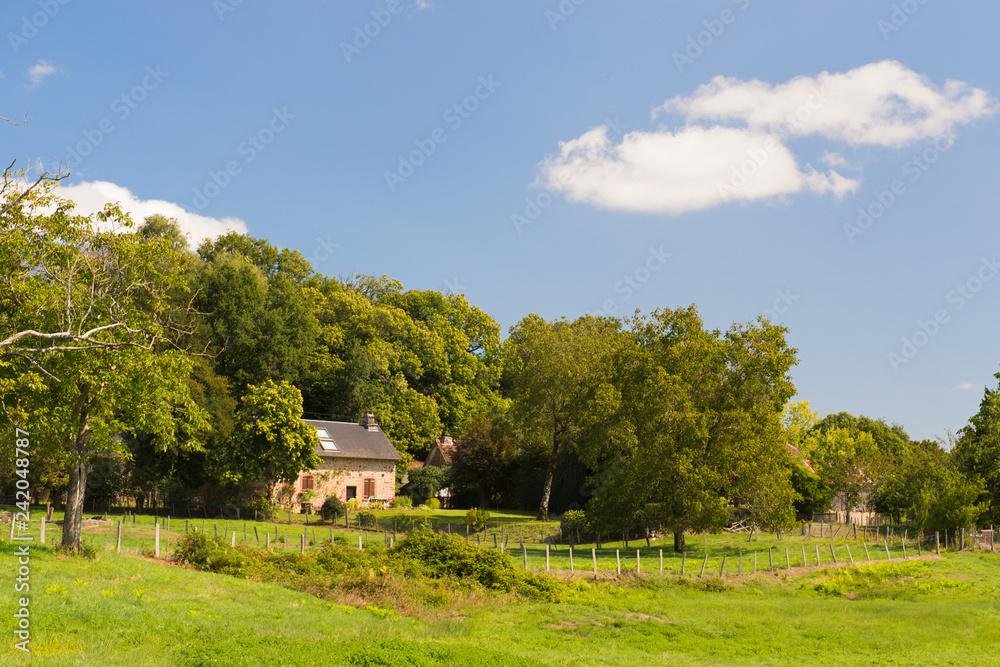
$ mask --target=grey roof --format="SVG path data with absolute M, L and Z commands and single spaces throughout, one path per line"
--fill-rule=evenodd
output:
M 372 431 L 362 424 L 354 423 L 303 419 L 303 421 L 318 429 L 325 429 L 335 443 L 337 451 L 329 451 L 317 446 L 316 453 L 322 457 L 330 459 L 341 458 L 357 458 L 391 460 L 397 461 L 402 459 L 380 427 L 374 426 Z

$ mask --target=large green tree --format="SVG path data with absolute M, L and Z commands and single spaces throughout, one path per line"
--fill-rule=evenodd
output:
M 619 343 L 621 322 L 615 319 L 586 316 L 571 322 L 564 320 L 549 322 L 536 315 L 529 315 L 511 329 L 508 340 L 506 380 L 512 402 L 512 418 L 516 420 L 526 439 L 532 440 L 546 451 L 548 460 L 537 517 L 547 521 L 553 480 L 561 455 L 586 438 L 591 429 L 618 405 L 612 400 L 609 404 L 605 392 L 611 373 L 613 356 Z
M 464 421 L 477 412 L 494 410 L 505 404 L 498 392 L 500 357 L 499 325 L 460 295 L 445 295 L 431 291 L 404 291 L 399 282 L 383 278 L 360 277 L 347 281 L 318 277 L 310 283 L 316 288 L 315 312 L 320 325 L 319 343 L 303 390 L 307 412 L 320 417 L 349 420 L 358 418 L 368 410 L 374 411 L 383 429 L 404 456 L 422 457 L 439 435 L 456 433 Z
M 960 433 L 953 452 L 958 468 L 970 478 L 980 478 L 985 486 L 979 499 L 986 508 L 982 518 L 992 524 L 1000 524 L 1000 388 L 996 389 L 986 388 L 977 413 L 969 419 L 969 423 Z M 993 376 L 1000 381 L 1000 372 Z
M 72 202 L 62 201 L 43 187 L 30 192 L 7 191 L 0 219 L 0 279 L 4 286 L 0 316 L 0 392 L 6 420 L 33 434 L 33 444 L 41 449 L 39 458 L 67 472 L 67 507 L 62 543 L 79 548 L 87 475 L 95 458 L 129 457 L 119 434 L 133 429 L 153 435 L 159 447 L 198 447 L 186 435 L 202 427 L 203 414 L 193 402 L 186 381 L 191 362 L 175 346 L 190 313 L 177 308 L 170 296 L 175 289 L 184 289 L 180 255 L 175 247 L 161 239 L 146 239 L 133 232 L 131 220 L 113 205 L 94 216 L 74 215 Z
M 262 384 L 250 386 L 240 402 L 236 417 L 231 448 L 217 451 L 219 468 L 224 469 L 227 480 L 242 484 L 261 484 L 268 495 L 277 483 L 291 484 L 296 481 L 300 472 L 318 468 L 320 460 L 315 450 L 320 445 L 315 428 L 302 421 L 302 397 L 300 391 L 288 382 L 275 383 L 269 380 Z
M 659 310 L 631 321 L 631 343 L 623 348 L 615 364 L 619 410 L 603 447 L 586 450 L 591 466 L 602 471 L 599 490 L 588 511 L 607 526 L 640 523 L 673 531 L 675 550 L 684 551 L 684 531 L 720 528 L 728 523 L 730 507 L 744 510 L 758 524 L 781 527 L 791 520 L 793 493 L 788 477 L 788 456 L 781 430 L 782 409 L 795 390 L 788 374 L 796 355 L 784 338 L 785 330 L 762 320 L 754 324 L 735 325 L 727 332 L 706 329 L 694 306 L 672 310 Z

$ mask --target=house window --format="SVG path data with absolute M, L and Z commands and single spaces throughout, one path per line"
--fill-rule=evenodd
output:
M 314 477 L 310 475 L 306 475 L 301 478 L 301 491 L 311 490 L 315 490 L 315 481 Z
M 364 493 L 363 497 L 366 499 L 376 496 L 376 480 L 372 478 L 364 479 Z
M 348 501 L 353 500 L 357 498 L 357 486 L 346 486 L 346 500 Z

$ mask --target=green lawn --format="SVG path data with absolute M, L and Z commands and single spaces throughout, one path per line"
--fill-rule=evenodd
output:
M 31 564 L 32 664 L 71 665 L 321 665 L 520 664 L 579 665 L 694 664 L 745 665 L 860 664 L 940 665 L 997 662 L 1000 637 L 1000 555 L 946 552 L 942 559 L 901 560 L 901 544 L 892 545 L 893 562 L 853 567 L 814 567 L 815 547 L 820 546 L 822 564 L 830 563 L 829 540 L 766 536 L 749 543 L 746 536 L 690 536 L 686 577 L 653 574 L 613 576 L 615 547 L 621 550 L 624 570 L 635 569 L 634 542 L 626 553 L 620 544 L 601 550 L 601 581 L 588 574 L 573 579 L 562 603 L 518 602 L 501 596 L 457 609 L 440 609 L 420 618 L 405 618 L 384 610 L 343 607 L 281 587 L 190 570 L 104 549 L 96 561 L 57 557 L 49 548 L 33 547 Z M 0 604 L 5 647 L 0 653 L 0 664 L 27 664 L 12 647 L 14 549 L 5 532 L 0 543 Z M 122 545 L 149 548 L 152 523 L 140 517 Z M 647 549 L 642 542 L 643 572 L 658 572 L 659 543 Z M 753 551 L 758 553 L 758 569 L 766 569 L 768 547 L 775 547 L 776 573 L 750 574 Z M 801 546 L 806 546 L 810 569 L 784 571 L 784 548 L 788 546 L 793 568 L 801 564 Z M 551 566 L 568 567 L 568 548 L 562 545 L 550 553 Z M 848 543 L 857 560 L 860 541 L 836 540 L 835 552 L 844 561 Z M 544 567 L 544 548 L 532 543 L 529 566 Z M 88 532 L 89 542 L 106 546 L 112 531 Z M 680 559 L 665 552 L 665 571 L 678 573 Z M 590 546 L 575 550 L 576 559 L 590 569 Z M 739 550 L 743 550 L 743 578 L 734 576 Z M 704 577 L 697 576 L 706 552 L 711 564 Z M 717 577 L 723 552 L 727 555 L 726 578 Z M 177 536 L 176 518 L 171 520 L 172 535 Z

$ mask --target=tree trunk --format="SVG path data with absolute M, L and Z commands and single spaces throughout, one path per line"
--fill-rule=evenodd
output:
M 484 510 L 489 508 L 489 500 L 490 496 L 485 485 L 480 485 L 480 502 L 479 507 Z
M 685 537 L 683 531 L 674 531 L 674 552 L 681 553 L 686 551 Z
M 83 459 L 71 465 L 67 493 L 67 500 L 63 526 L 62 546 L 79 549 L 81 545 L 83 507 L 87 475 L 87 463 Z
M 543 491 L 538 513 L 537 520 L 544 521 L 548 521 L 548 509 L 555 469 L 559 451 L 558 446 L 554 445 L 547 468 L 543 487 Z

